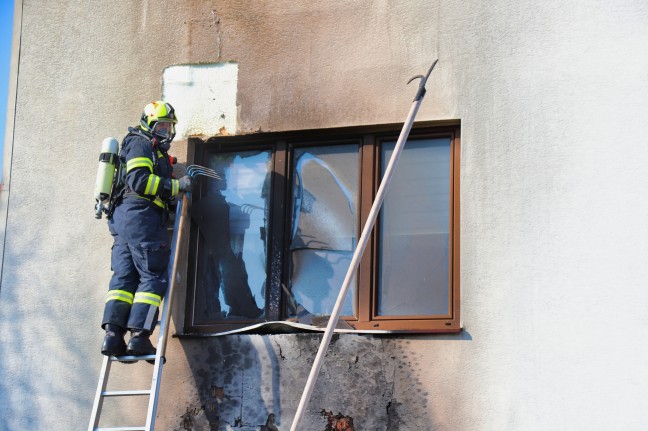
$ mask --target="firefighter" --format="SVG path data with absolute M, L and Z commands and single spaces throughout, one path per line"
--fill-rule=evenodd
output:
M 102 327 L 106 331 L 101 350 L 102 354 L 112 356 L 155 354 L 155 349 L 149 338 L 157 322 L 159 307 L 167 288 L 168 280 L 167 268 L 170 256 L 170 250 L 166 225 L 169 207 L 181 191 L 190 191 L 192 186 L 191 177 L 185 176 L 179 179 L 172 178 L 172 164 L 167 152 L 175 135 L 176 116 L 173 107 L 168 103 L 159 101 L 146 104 L 139 126 L 129 128 L 119 154 L 121 163 L 126 165 L 122 170 L 123 188 L 118 193 L 114 211 L 108 223 L 110 232 L 114 240 L 111 259 L 113 274 L 106 299 Z M 124 337 L 128 330 L 131 334 L 127 346 Z

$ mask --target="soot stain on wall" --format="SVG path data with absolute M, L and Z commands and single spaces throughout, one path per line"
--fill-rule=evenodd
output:
M 243 335 L 181 340 L 195 380 L 196 393 L 178 416 L 178 431 L 222 430 L 232 428 L 246 430 L 288 430 L 319 346 L 321 334 L 293 334 L 288 335 Z M 434 429 L 427 407 L 427 396 L 420 379 L 423 365 L 410 355 L 406 341 L 379 337 L 345 334 L 337 336 L 328 351 L 303 421 L 307 429 L 350 431 L 361 429 L 389 430 Z

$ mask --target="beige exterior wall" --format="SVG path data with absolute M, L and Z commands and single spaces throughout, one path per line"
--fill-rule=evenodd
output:
M 418 121 L 460 120 L 462 133 L 461 200 L 461 308 L 465 330 L 461 334 L 387 337 L 343 335 L 334 343 L 310 405 L 304 430 L 325 430 L 324 410 L 353 417 L 357 430 L 445 430 L 646 429 L 644 410 L 648 396 L 646 289 L 648 157 L 648 9 L 643 1 L 497 1 L 485 2 L 409 0 L 255 1 L 133 1 L 107 2 L 23 0 L 19 58 L 11 157 L 4 160 L 10 167 L 11 185 L 0 201 L 7 214 L 0 299 L 0 430 L 69 430 L 86 428 L 100 364 L 100 318 L 110 273 L 110 237 L 104 223 L 92 218 L 93 190 L 99 146 L 105 136 L 121 137 L 138 119 L 144 104 L 162 96 L 164 71 L 175 65 L 230 62 L 237 64 L 237 134 L 402 122 L 416 90 L 404 83 L 438 59 Z M 318 336 L 303 334 L 171 340 L 159 408 L 159 430 L 241 429 L 258 430 L 269 413 L 277 414 L 280 430 L 289 429 L 317 344 Z M 186 161 L 186 139 L 179 140 L 173 153 Z M 127 405 L 118 416 L 134 416 L 138 407 Z M 149 377 L 144 363 L 138 380 L 144 387 Z

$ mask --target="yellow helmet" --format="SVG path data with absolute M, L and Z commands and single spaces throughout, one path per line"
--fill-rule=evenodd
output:
M 162 101 L 156 101 L 150 103 L 145 106 L 141 118 L 141 123 L 140 125 L 142 129 L 157 136 L 162 142 L 171 142 L 175 135 L 175 131 L 173 127 L 171 128 L 171 132 L 160 136 L 156 132 L 156 126 L 158 122 L 176 124 L 177 120 L 174 109 L 169 103 Z

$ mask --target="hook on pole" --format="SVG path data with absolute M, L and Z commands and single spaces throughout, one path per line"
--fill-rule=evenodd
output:
M 432 64 L 425 76 L 421 75 L 417 75 L 411 78 L 407 83 L 408 84 L 416 79 L 420 79 L 419 86 L 418 90 L 415 97 L 412 101 L 418 101 L 422 99 L 426 91 L 425 87 L 427 80 L 438 61 L 437 58 Z

